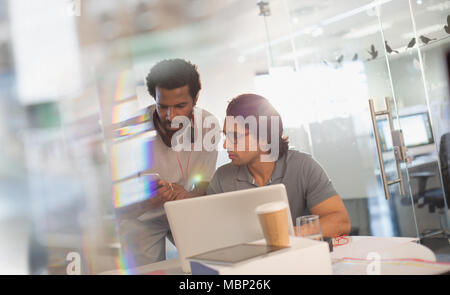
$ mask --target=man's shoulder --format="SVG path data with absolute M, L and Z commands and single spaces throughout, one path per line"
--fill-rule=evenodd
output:
M 294 150 L 288 150 L 287 160 L 288 169 L 292 169 L 296 170 L 301 171 L 300 173 L 304 175 L 309 174 L 313 172 L 315 173 L 323 169 L 321 165 L 311 154 Z
M 302 175 L 307 174 L 308 174 L 311 169 L 313 169 L 318 166 L 318 162 L 314 159 L 312 155 L 308 153 L 302 152 L 295 150 L 289 150 L 287 153 L 286 161 L 287 165 L 287 170 L 292 172 L 296 171 Z
M 231 163 L 227 163 L 229 164 L 225 164 L 218 168 L 216 172 L 217 176 L 222 178 L 225 177 L 236 176 L 239 170 L 239 166 L 236 166 Z
M 296 163 L 296 164 L 300 162 L 301 163 L 307 161 L 309 161 L 313 159 L 311 154 L 295 150 L 288 150 L 287 153 L 287 163 L 292 163 L 292 162 Z
M 208 111 L 204 109 L 199 107 L 195 107 L 194 114 L 199 115 L 201 115 L 202 119 L 203 123 L 204 122 L 206 118 L 211 117 L 214 121 L 218 121 L 217 117 Z
M 197 106 L 195 106 L 195 108 L 197 111 L 201 111 L 203 115 L 204 114 L 214 116 L 214 115 L 205 109 Z

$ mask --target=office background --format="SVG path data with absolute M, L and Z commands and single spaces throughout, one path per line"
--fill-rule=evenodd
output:
M 227 102 L 240 93 L 255 92 L 266 96 L 282 115 L 291 147 L 312 154 L 325 169 L 344 201 L 351 218 L 353 235 L 396 236 L 427 236 L 448 230 L 448 209 L 444 191 L 449 175 L 443 172 L 442 153 L 450 149 L 444 138 L 450 131 L 450 108 L 446 54 L 449 50 L 450 32 L 447 28 L 450 2 L 442 0 L 347 0 L 343 1 L 285 0 L 256 1 L 160 0 L 76 0 L 70 1 L 48 0 L 0 0 L 0 231 L 2 239 L 0 258 L 8 263 L 0 265 L 0 273 L 67 273 L 67 253 L 74 252 L 81 255 L 83 273 L 93 274 L 117 267 L 126 269 L 128 262 L 121 256 L 113 212 L 115 198 L 113 180 L 133 173 L 150 165 L 144 155 L 147 139 L 131 139 L 117 144 L 112 126 L 134 116 L 153 101 L 146 91 L 145 77 L 152 65 L 164 58 L 183 57 L 198 65 L 202 83 L 199 104 L 223 121 Z M 398 184 L 390 186 L 390 200 L 385 200 L 368 100 L 373 98 L 377 111 L 385 108 L 385 97 L 390 97 L 395 128 L 403 129 L 409 160 L 400 164 L 406 194 L 401 194 Z M 385 172 L 390 180 L 397 177 L 396 162 L 386 118 L 379 118 L 378 123 Z M 227 161 L 225 151 L 220 150 L 218 167 Z M 129 134 L 144 132 L 146 126 L 138 127 Z M 172 245 L 168 251 L 169 258 L 177 255 Z

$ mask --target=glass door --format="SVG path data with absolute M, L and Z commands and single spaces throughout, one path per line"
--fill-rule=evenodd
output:
M 403 216 L 408 213 L 404 212 L 406 204 L 414 204 L 414 208 L 418 232 L 420 237 L 438 236 L 448 232 L 447 204 L 442 183 L 450 181 L 442 177 L 445 167 L 444 159 L 446 151 L 445 146 L 439 154 L 440 141 L 444 144 L 448 127 L 443 122 L 440 115 L 448 114 L 448 110 L 441 108 L 448 99 L 448 94 L 434 90 L 434 86 L 445 81 L 442 74 L 445 63 L 445 57 L 442 53 L 448 45 L 448 34 L 445 30 L 445 24 L 450 11 L 450 7 L 446 8 L 445 1 L 413 1 L 403 0 L 386 3 L 380 9 L 380 19 L 385 45 L 386 55 L 391 76 L 397 111 L 396 125 L 402 130 L 407 151 L 407 158 L 404 164 L 406 173 L 405 178 L 410 187 L 410 197 L 395 199 L 395 207 L 398 215 Z M 408 226 L 405 231 L 412 232 L 412 227 Z
M 279 34 L 269 25 L 267 29 L 271 38 L 268 42 L 271 65 L 268 75 L 260 75 L 255 78 L 256 90 L 270 98 L 283 117 L 291 147 L 311 154 L 324 167 L 345 204 L 352 220 L 352 235 L 399 236 L 421 236 L 426 233 L 425 228 L 440 228 L 440 223 L 447 221 L 435 215 L 429 216 L 416 215 L 425 207 L 417 202 L 417 182 L 423 181 L 428 174 L 416 165 L 421 158 L 414 158 L 412 145 L 417 145 L 418 150 L 427 149 L 436 162 L 437 155 L 432 123 L 423 80 L 423 73 L 418 48 L 398 48 L 405 35 L 415 31 L 412 22 L 409 1 L 340 1 L 338 6 L 329 1 L 316 1 L 280 0 L 269 2 L 274 9 L 287 9 L 289 24 L 284 32 Z M 417 134 L 418 123 L 422 129 L 423 141 L 411 143 Z M 402 129 L 406 148 L 395 147 L 402 139 L 399 133 L 390 131 Z M 373 101 L 374 111 L 378 113 L 373 124 L 368 99 Z M 382 114 L 389 103 L 392 125 L 387 116 Z M 403 55 L 405 60 L 398 66 L 395 61 Z M 410 102 L 412 90 L 416 100 Z M 439 178 L 441 174 L 438 170 L 435 175 Z M 418 107 L 410 109 L 406 109 L 411 105 Z M 378 150 L 376 143 L 378 139 L 380 145 Z M 404 159 L 399 158 L 403 151 Z M 375 137 L 374 126 L 378 132 Z M 385 171 L 385 181 L 382 175 Z

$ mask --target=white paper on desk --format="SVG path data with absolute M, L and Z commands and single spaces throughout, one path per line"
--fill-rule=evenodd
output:
M 331 255 L 333 259 L 339 259 L 347 257 L 363 259 L 367 259 L 367 255 L 372 252 L 380 253 L 382 259 L 385 258 L 392 258 L 390 257 L 382 257 L 389 254 L 389 249 L 393 250 L 399 246 L 410 242 L 417 241 L 417 238 L 397 238 L 375 237 L 353 237 L 350 243 L 346 245 L 334 247 Z
M 445 273 L 450 271 L 450 264 L 441 264 L 429 262 L 424 262 L 412 260 L 399 261 L 393 260 L 391 261 L 382 261 L 379 268 L 381 275 L 433 275 Z M 370 273 L 368 270 L 372 261 L 359 261 L 343 260 L 333 264 L 333 274 L 338 275 L 366 275 Z

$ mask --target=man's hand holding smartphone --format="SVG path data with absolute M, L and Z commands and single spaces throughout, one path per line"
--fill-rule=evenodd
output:
M 181 186 L 175 183 L 170 183 L 161 179 L 156 182 L 156 188 L 155 195 L 151 198 L 151 202 L 153 207 L 157 207 L 162 206 L 165 202 L 169 201 L 185 199 L 190 197 L 190 194 Z
M 143 173 L 142 176 L 148 177 L 151 182 L 151 186 L 152 196 L 149 201 L 150 208 L 156 208 L 162 206 L 165 202 L 169 201 L 185 199 L 190 197 L 190 194 L 181 186 L 175 183 L 171 183 L 166 181 L 162 179 L 158 173 Z
M 191 197 L 190 193 L 186 191 L 183 187 L 175 183 L 170 183 L 162 179 L 158 173 L 147 173 L 143 172 L 138 174 L 138 178 L 139 177 L 145 178 L 145 181 L 150 181 L 150 186 L 151 196 L 150 198 L 137 203 L 131 204 L 120 208 L 116 208 L 116 212 L 121 219 L 136 218 L 144 213 L 149 210 L 155 209 L 161 207 L 165 202 L 175 200 L 179 200 Z

